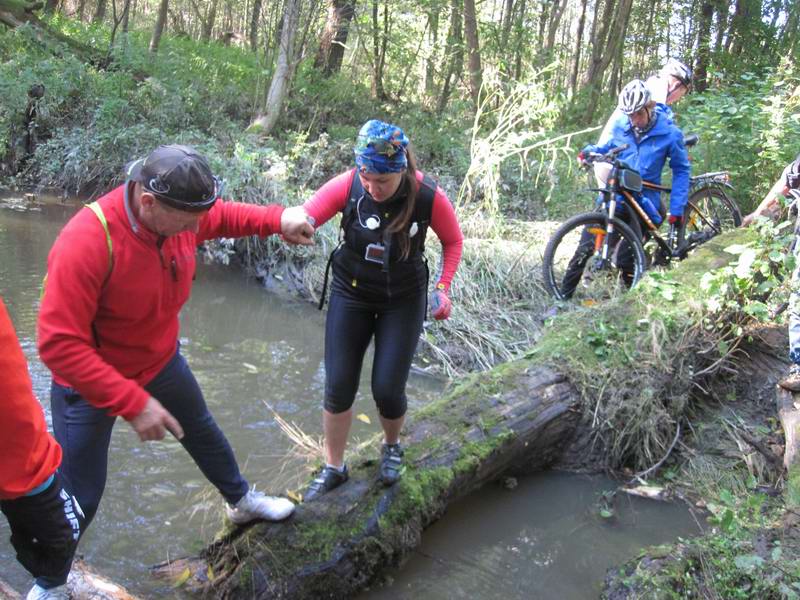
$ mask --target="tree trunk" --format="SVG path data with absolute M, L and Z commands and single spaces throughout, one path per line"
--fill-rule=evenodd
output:
M 123 34 L 127 34 L 129 31 L 130 18 L 131 12 L 131 8 L 132 0 L 125 0 L 125 4 L 123 13 L 122 24 L 122 28 Z
M 437 105 L 437 113 L 441 114 L 446 106 L 450 95 L 453 78 L 457 76 L 461 71 L 463 64 L 462 14 L 460 8 L 459 0 L 450 0 L 451 16 L 445 52 L 446 67 L 443 70 L 444 74 L 442 88 Z
M 157 52 L 160 41 L 167 19 L 169 0 L 161 0 L 158 14 L 149 46 L 149 50 L 152 54 Z
M 262 5 L 262 0 L 254 0 L 251 16 L 249 30 L 249 39 L 250 47 L 252 52 L 257 52 L 258 48 L 258 25 L 260 20 Z
M 577 91 L 577 83 L 581 57 L 581 52 L 583 40 L 583 36 L 588 0 L 582 0 L 581 10 L 581 14 L 579 18 L 576 36 L 575 51 L 569 85 L 570 96 L 574 97 Z
M 374 97 L 380 100 L 386 100 L 387 98 L 383 82 L 386 52 L 388 41 L 389 28 L 388 9 L 388 2 L 384 0 L 383 7 L 383 28 L 379 23 L 379 10 L 380 4 L 379 0 L 373 0 L 372 5 L 372 20 L 373 66 L 372 93 Z
M 508 48 L 508 44 L 510 40 L 510 35 L 512 30 L 512 26 L 514 22 L 514 16 L 515 4 L 514 0 L 505 0 L 502 16 L 500 48 Z
M 329 76 L 340 71 L 350 27 L 355 11 L 355 0 L 328 0 L 327 18 L 314 64 L 316 68 L 320 69 L 325 76 Z
M 0 24 L 10 28 L 15 28 L 26 24 L 30 25 L 34 37 L 41 43 L 47 47 L 51 47 L 54 54 L 61 55 L 62 51 L 52 45 L 52 41 L 56 40 L 67 46 L 77 57 L 86 62 L 98 66 L 108 66 L 104 55 L 100 54 L 97 50 L 78 41 L 52 28 L 38 17 L 35 12 L 42 8 L 41 2 L 30 2 L 15 0 L 0 0 Z
M 694 72 L 694 79 L 693 84 L 698 93 L 706 90 L 708 85 L 707 77 L 710 58 L 710 43 L 711 27 L 714 9 L 713 5 L 710 1 L 705 0 L 701 6 L 700 22 L 698 28 L 698 32 L 697 59 Z
M 522 76 L 523 54 L 523 45 L 525 41 L 525 35 L 527 31 L 525 27 L 526 5 L 526 0 L 520 0 L 516 31 L 516 39 L 517 39 L 515 55 L 516 56 L 515 65 L 514 78 L 518 81 Z
M 59 4 L 60 0 L 47 0 L 44 7 L 44 12 L 47 14 L 53 14 L 56 10 Z
M 294 56 L 294 43 L 297 30 L 301 0 L 287 0 L 285 4 L 278 57 L 266 101 L 265 114 L 258 116 L 248 130 L 265 135 L 269 135 L 277 123 L 283 107 L 289 86 Z
M 138 600 L 132 595 L 124 588 L 114 583 L 102 576 L 94 572 L 81 560 L 76 560 L 72 565 L 67 584 L 69 596 L 72 600 Z M 0 579 L 0 598 L 7 600 L 17 600 L 23 598 L 6 583 Z
M 562 17 L 567 5 L 567 0 L 554 0 L 550 15 L 545 46 L 545 52 L 546 60 L 549 61 L 554 46 L 556 34 Z
M 603 77 L 607 68 L 616 55 L 619 49 L 619 44 L 623 43 L 624 25 L 628 17 L 633 0 L 620 0 L 614 8 L 614 0 L 607 0 L 602 26 L 599 37 L 595 42 L 595 49 L 587 80 L 589 88 L 589 102 L 586 109 L 585 120 L 587 124 L 593 121 L 595 111 L 603 86 Z
M 464 31 L 467 44 L 470 94 L 474 103 L 478 105 L 480 101 L 480 95 L 482 84 L 482 73 L 480 49 L 475 4 L 475 0 L 463 0 L 464 16 Z
M 102 23 L 105 17 L 107 5 L 107 0 L 98 0 L 95 11 L 92 21 L 95 23 Z
M 205 19 L 203 19 L 203 26 L 201 36 L 201 41 L 207 42 L 211 40 L 213 29 L 215 24 L 219 0 L 211 0 Z
M 438 39 L 439 17 L 441 9 L 440 5 L 437 4 L 428 11 L 428 42 L 426 50 L 424 85 L 426 95 L 429 100 L 433 98 L 435 93 L 435 74 L 436 50 L 438 46 Z

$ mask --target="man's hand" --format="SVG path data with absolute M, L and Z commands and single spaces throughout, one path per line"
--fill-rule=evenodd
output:
M 143 411 L 128 422 L 139 436 L 141 441 L 146 441 L 159 440 L 164 439 L 167 430 L 178 440 L 183 439 L 184 433 L 178 421 L 163 407 L 159 401 L 152 397 L 149 397 Z
M 742 227 L 750 227 L 757 217 L 765 217 L 771 219 L 775 219 L 779 217 L 781 212 L 781 204 L 777 194 L 785 195 L 789 193 L 789 188 L 785 186 L 778 190 L 774 189 L 770 191 L 758 207 L 754 211 L 743 218 Z
M 314 244 L 313 236 L 315 229 L 309 220 L 310 218 L 302 206 L 285 208 L 281 216 L 281 234 L 286 241 L 293 244 L 310 245 Z

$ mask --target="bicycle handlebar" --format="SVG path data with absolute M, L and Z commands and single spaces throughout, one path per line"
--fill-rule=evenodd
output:
M 623 144 L 623 145 L 613 148 L 606 153 L 605 154 L 592 152 L 584 159 L 587 165 L 597 162 L 602 162 L 613 163 L 614 158 L 620 153 L 628 148 L 629 144 Z

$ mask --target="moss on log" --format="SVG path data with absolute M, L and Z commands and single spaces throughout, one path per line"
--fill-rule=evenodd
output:
M 631 419 L 640 412 L 648 418 L 653 438 L 628 437 L 628 455 L 636 444 L 651 443 L 653 452 L 663 451 L 674 437 L 670 425 L 684 414 L 693 373 L 718 357 L 709 355 L 697 359 L 678 351 L 663 359 L 662 348 L 688 337 L 700 303 L 700 275 L 734 259 L 723 248 L 752 239 L 752 232 L 737 231 L 713 240 L 670 272 L 670 286 L 676 288 L 674 301 L 666 302 L 657 284 L 639 286 L 612 303 L 571 311 L 557 318 L 527 357 L 469 377 L 440 400 L 411 415 L 404 434 L 407 468 L 399 484 L 387 489 L 377 482 L 377 441 L 368 456 L 350 457 L 351 481 L 314 502 L 300 505 L 288 523 L 258 525 L 226 532 L 200 557 L 157 567 L 156 573 L 181 579 L 188 588 L 223 598 L 348 598 L 368 584 L 384 567 L 399 563 L 420 541 L 422 530 L 442 515 L 449 503 L 503 474 L 544 470 L 556 465 L 580 466 L 608 464 L 607 452 L 617 444 L 612 438 L 597 437 L 597 432 L 628 425 L 614 422 L 600 403 L 610 398 L 605 390 L 611 382 L 623 392 L 613 398 L 634 408 L 619 411 L 614 418 Z M 667 363 L 647 363 L 654 353 Z M 643 377 L 631 377 L 640 368 Z

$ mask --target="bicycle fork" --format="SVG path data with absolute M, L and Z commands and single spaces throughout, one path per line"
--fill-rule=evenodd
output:
M 607 214 L 607 221 L 605 230 L 598 229 L 590 231 L 594 236 L 594 247 L 595 255 L 600 255 L 600 261 L 598 266 L 602 268 L 606 265 L 609 260 L 609 243 L 614 231 L 613 216 L 614 218 L 617 201 L 613 195 L 609 202 Z

